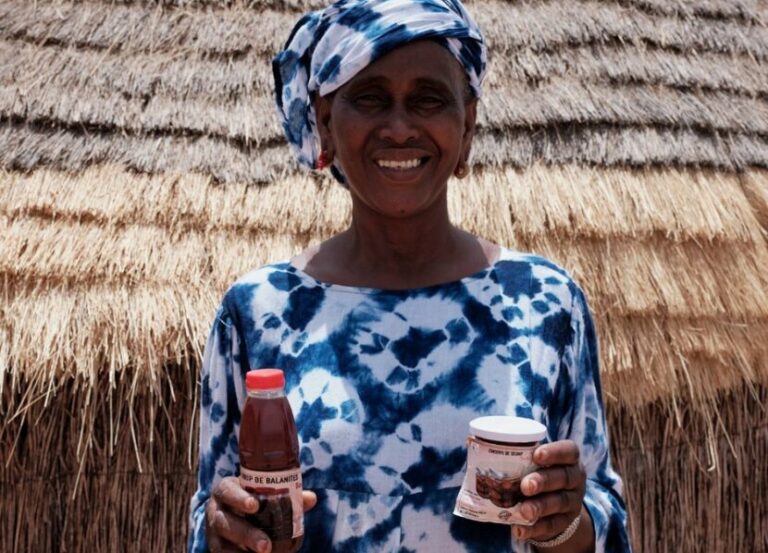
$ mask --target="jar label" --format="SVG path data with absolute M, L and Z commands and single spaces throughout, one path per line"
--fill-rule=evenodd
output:
M 246 517 L 253 525 L 263 530 L 274 541 L 278 540 L 298 538 L 304 534 L 303 517 L 302 477 L 300 468 L 291 469 L 283 471 L 255 471 L 240 467 L 240 485 L 259 500 L 259 509 L 257 513 Z
M 537 445 L 527 446 L 509 446 L 490 443 L 470 437 L 467 441 L 468 452 L 465 476 L 455 505 L 454 514 L 472 520 L 505 524 L 530 525 L 520 514 L 520 504 L 525 498 L 520 489 L 520 484 L 523 477 L 537 469 L 532 460 L 533 452 Z

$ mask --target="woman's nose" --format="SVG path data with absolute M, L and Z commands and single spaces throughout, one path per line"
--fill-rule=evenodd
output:
M 396 106 L 388 113 L 385 121 L 380 130 L 380 137 L 393 143 L 398 144 L 404 144 L 418 138 L 419 132 L 411 116 L 403 106 Z

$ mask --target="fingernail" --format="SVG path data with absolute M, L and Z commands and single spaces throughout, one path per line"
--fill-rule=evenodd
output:
M 246 501 L 246 509 L 250 512 L 255 512 L 258 506 L 257 501 L 253 498 L 248 498 Z
M 260 553 L 267 553 L 269 550 L 269 542 L 265 541 L 260 541 L 257 545 L 257 552 Z
M 537 493 L 538 488 L 538 484 L 536 480 L 533 478 L 528 478 L 526 481 L 526 486 L 527 494 L 530 495 Z
M 522 539 L 524 536 L 524 529 L 520 527 L 515 527 L 515 537 L 518 539 Z
M 527 504 L 528 505 L 524 505 L 525 509 L 525 513 L 524 515 L 527 521 L 529 522 L 533 522 L 536 517 L 535 509 L 533 505 Z
M 548 457 L 548 451 L 545 449 L 540 449 L 538 453 L 538 456 L 541 463 L 546 462 L 546 461 Z

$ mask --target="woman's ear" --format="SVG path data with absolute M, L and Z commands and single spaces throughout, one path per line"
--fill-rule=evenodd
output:
M 319 96 L 315 98 L 314 103 L 318 133 L 320 137 L 321 145 L 320 143 L 321 150 L 325 155 L 327 161 L 329 162 L 333 159 L 334 149 L 332 135 L 330 127 L 332 100 L 332 95 L 321 97 Z
M 464 132 L 462 138 L 462 159 L 467 162 L 470 154 L 471 146 L 475 133 L 475 127 L 477 111 L 477 99 L 475 98 L 465 104 L 465 111 Z

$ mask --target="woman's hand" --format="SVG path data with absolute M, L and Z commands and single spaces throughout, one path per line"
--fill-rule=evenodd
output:
M 266 534 L 246 521 L 242 516 L 258 512 L 259 505 L 258 500 L 240 486 L 239 477 L 225 477 L 215 487 L 206 507 L 206 534 L 209 550 L 213 553 L 241 552 L 247 550 L 262 553 L 271 552 L 271 542 Z M 303 491 L 304 512 L 313 508 L 317 502 L 317 498 L 314 492 Z
M 533 526 L 513 526 L 513 534 L 516 539 L 533 539 L 539 541 L 547 541 L 561 534 L 573 521 L 581 513 L 583 518 L 575 535 L 566 542 L 569 551 L 591 551 L 595 545 L 592 524 L 587 511 L 582 505 L 586 489 L 586 474 L 579 462 L 579 449 L 575 442 L 567 439 L 539 446 L 534 452 L 533 460 L 540 468 L 524 477 L 521 483 L 521 492 L 528 497 L 521 505 L 521 513 Z

